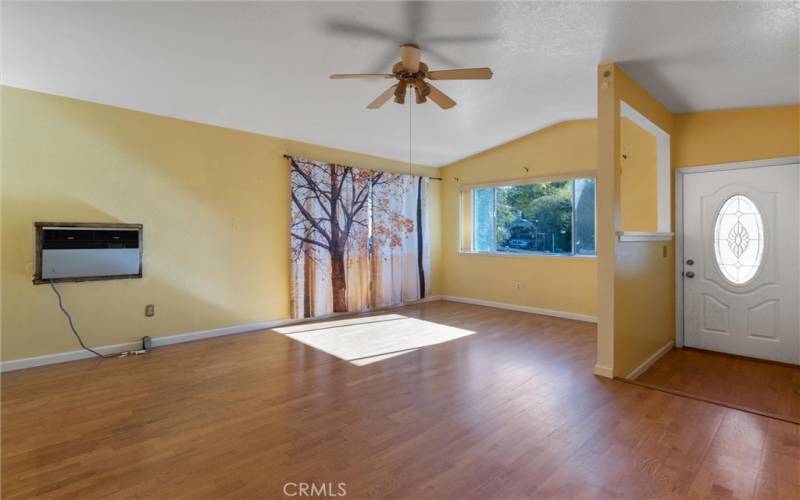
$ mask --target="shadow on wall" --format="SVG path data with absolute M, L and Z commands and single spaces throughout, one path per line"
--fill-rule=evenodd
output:
M 87 341 L 94 345 L 107 345 L 139 339 L 142 335 L 162 336 L 289 317 L 289 169 L 284 152 L 384 170 L 407 171 L 398 162 L 337 150 L 3 86 L 3 171 L 2 200 L 3 276 L 2 359 L 12 359 L 74 350 L 72 339 L 60 336 L 63 317 L 51 305 L 44 288 L 31 285 L 33 254 L 32 221 L 43 220 L 141 223 L 144 227 L 144 279 L 64 285 L 67 304 L 86 323 Z M 144 304 L 156 304 L 156 318 L 143 317 Z M 438 211 L 438 187 L 432 197 Z
M 13 277 L 22 277 L 30 282 L 34 273 L 35 246 L 35 237 L 34 222 L 72 222 L 76 221 L 117 223 L 124 222 L 83 202 L 77 198 L 64 194 L 57 197 L 36 197 L 24 198 L 4 192 L 2 201 L 3 273 L 4 278 Z M 76 219 L 64 218 L 62 214 L 75 214 Z
M 286 182 L 271 177 L 264 158 L 270 154 L 267 143 L 257 136 L 51 96 L 4 88 L 4 173 L 15 182 L 3 184 L 3 272 L 2 359 L 14 359 L 77 349 L 48 286 L 33 286 L 33 221 L 136 222 L 144 224 L 144 278 L 62 285 L 66 302 L 89 344 L 96 346 L 135 341 L 144 335 L 161 336 L 280 318 L 288 316 L 288 291 L 275 291 L 288 281 L 288 247 L 286 243 L 288 203 L 288 169 L 284 168 Z M 156 317 L 145 319 L 142 308 L 149 303 L 156 304 Z M 273 263 L 286 262 L 286 269 Z
M 96 347 L 112 344 L 138 341 L 144 334 L 156 337 L 232 325 L 239 319 L 236 313 L 193 292 L 191 288 L 163 280 L 168 268 L 152 264 L 153 258 L 148 258 L 145 233 L 144 275 L 142 279 L 118 280 L 58 284 L 67 308 L 73 316 L 77 327 L 87 344 Z M 70 332 L 66 319 L 58 309 L 57 299 L 48 285 L 32 285 L 34 250 L 33 220 L 43 220 L 38 214 L 75 213 L 69 220 L 116 222 L 114 218 L 75 199 L 65 198 L 61 201 L 24 200 L 14 197 L 4 197 L 4 214 L 12 214 L 23 208 L 33 215 L 28 224 L 18 216 L 9 224 L 4 223 L 3 286 L 16 292 L 3 295 L 2 336 L 0 346 L 4 360 L 35 356 L 43 353 L 79 350 L 80 346 Z M 149 303 L 156 304 L 156 317 L 144 317 L 144 306 Z

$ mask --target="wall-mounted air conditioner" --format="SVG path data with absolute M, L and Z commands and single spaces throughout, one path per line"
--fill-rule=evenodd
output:
M 142 278 L 142 224 L 64 223 L 35 222 L 36 235 L 36 268 L 33 280 L 35 284 L 54 282 Z

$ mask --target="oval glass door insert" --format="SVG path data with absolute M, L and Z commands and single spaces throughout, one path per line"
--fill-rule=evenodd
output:
M 754 278 L 760 267 L 764 250 L 764 232 L 761 214 L 754 202 L 744 195 L 734 195 L 725 201 L 716 218 L 714 233 L 714 247 L 717 266 L 725 278 L 731 283 L 737 285 L 744 285 Z

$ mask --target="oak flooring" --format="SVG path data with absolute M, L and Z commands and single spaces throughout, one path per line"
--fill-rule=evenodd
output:
M 269 330 L 162 347 L 143 357 L 81 361 L 7 373 L 2 376 L 2 498 L 280 498 L 284 482 L 346 483 L 347 498 L 469 499 L 477 498 L 800 498 L 800 426 L 591 375 L 595 356 L 595 326 L 589 323 L 449 302 L 434 302 L 395 310 L 391 312 L 477 333 L 359 366 Z
M 683 392 L 697 397 L 718 401 L 758 412 L 780 416 L 800 423 L 800 367 L 746 358 L 708 351 L 684 348 L 671 350 L 638 378 L 637 381 L 670 390 Z

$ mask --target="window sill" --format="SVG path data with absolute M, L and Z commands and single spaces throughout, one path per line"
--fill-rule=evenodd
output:
M 498 257 L 523 258 L 537 258 L 552 259 L 571 260 L 592 261 L 596 260 L 596 255 L 561 255 L 542 253 L 515 253 L 493 252 L 473 252 L 459 251 L 459 256 L 475 256 Z
M 658 241 L 669 241 L 673 239 L 673 232 L 646 232 L 624 231 L 618 231 L 617 234 L 619 242 L 635 242 Z

